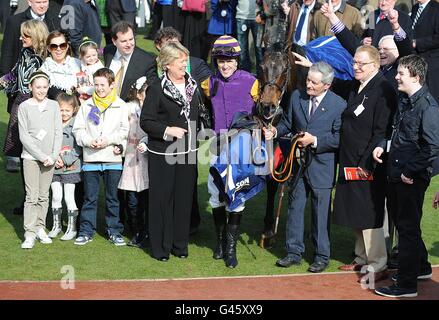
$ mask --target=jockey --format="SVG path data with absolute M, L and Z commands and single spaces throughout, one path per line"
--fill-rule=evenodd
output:
M 206 96 L 211 100 L 213 117 L 213 130 L 218 134 L 227 131 L 236 112 L 241 112 L 252 114 L 255 104 L 259 96 L 259 82 L 252 74 L 246 71 L 238 69 L 240 53 L 241 49 L 237 40 L 231 36 L 223 35 L 217 39 L 213 45 L 212 56 L 216 71 L 214 75 L 205 80 L 201 84 Z M 219 199 L 219 191 L 217 187 L 214 183 L 212 175 L 209 173 L 208 182 L 208 190 L 210 194 L 209 202 L 211 206 L 214 220 L 217 238 L 217 245 L 213 255 L 213 259 L 224 259 L 227 267 L 233 268 L 237 266 L 238 262 L 236 256 L 236 244 L 239 237 L 239 226 L 244 204 L 233 210 L 230 210 L 228 220 L 226 212 L 226 203 Z M 212 164 L 218 159 L 215 155 Z

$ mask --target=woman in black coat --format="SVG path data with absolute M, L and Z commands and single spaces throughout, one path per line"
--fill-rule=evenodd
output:
M 189 55 L 187 49 L 179 43 L 173 41 L 162 48 L 158 58 L 158 63 L 163 72 L 162 80 L 151 85 L 147 91 L 140 119 L 141 128 L 148 134 L 149 180 L 149 232 L 152 256 L 161 261 L 168 261 L 170 253 L 180 258 L 186 258 L 188 254 L 189 231 L 190 217 L 194 187 L 196 182 L 196 133 L 198 113 L 197 85 L 190 75 L 185 72 Z
M 372 156 L 372 152 L 376 144 L 385 137 L 386 133 L 391 129 L 391 120 L 397 105 L 397 97 L 395 91 L 379 69 L 380 56 L 377 49 L 371 46 L 361 46 L 356 51 L 354 58 L 354 70 L 355 78 L 352 82 L 352 87 L 348 96 L 347 107 L 342 116 L 342 126 L 340 134 L 339 165 L 339 174 L 334 202 L 334 223 L 353 228 L 357 237 L 355 248 L 356 259 L 352 263 L 339 268 L 343 270 L 354 270 L 359 271 L 363 265 L 369 265 L 375 273 L 375 282 L 383 277 L 386 269 L 387 258 L 383 227 L 384 208 L 385 202 L 386 178 L 384 165 L 375 166 Z M 357 168 L 358 176 L 364 179 L 372 174 L 374 180 L 346 180 L 345 169 L 349 167 Z

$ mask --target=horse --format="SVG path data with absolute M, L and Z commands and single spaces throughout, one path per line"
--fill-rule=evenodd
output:
M 269 49 L 265 53 L 262 65 L 262 75 L 260 93 L 260 97 L 257 106 L 257 112 L 258 116 L 262 121 L 265 127 L 274 126 L 278 123 L 283 113 L 283 108 L 287 107 L 289 98 L 292 92 L 296 89 L 304 89 L 306 85 L 307 68 L 295 64 L 295 59 L 293 52 L 305 55 L 303 48 L 296 44 L 289 44 L 278 43 L 270 45 Z M 260 244 L 263 247 L 270 247 L 274 236 L 277 231 L 277 221 L 280 211 L 281 200 L 279 201 L 278 208 L 277 219 L 274 215 L 274 203 L 279 183 L 273 179 L 267 179 L 267 195 L 266 210 L 264 220 L 264 228 Z M 283 185 L 281 196 L 283 196 L 284 187 Z

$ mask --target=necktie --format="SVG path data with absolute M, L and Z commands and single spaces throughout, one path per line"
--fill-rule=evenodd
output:
M 383 21 L 386 17 L 386 15 L 385 14 L 381 12 L 381 14 L 379 15 L 377 23 L 381 21 L 382 19 Z
M 317 100 L 316 97 L 314 97 L 311 99 L 311 103 L 310 118 L 311 118 L 315 112 L 318 106 L 317 104 Z
M 117 95 L 120 96 L 120 93 L 122 88 L 123 82 L 123 78 L 125 66 L 125 59 L 122 55 L 120 59 L 121 65 L 121 66 L 117 73 L 115 78 L 117 86 Z
M 413 21 L 412 28 L 413 30 L 415 26 L 424 8 L 424 7 L 420 5 L 418 9 L 415 17 Z
M 297 42 L 300 40 L 303 27 L 306 16 L 307 11 L 308 7 L 309 6 L 304 6 L 304 9 L 299 19 L 299 21 L 297 27 L 295 31 L 295 35 L 294 36 L 295 42 Z

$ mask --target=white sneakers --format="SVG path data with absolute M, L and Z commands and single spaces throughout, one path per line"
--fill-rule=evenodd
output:
M 21 248 L 24 249 L 31 249 L 33 248 L 35 244 L 35 240 L 39 240 L 42 244 L 51 244 L 52 242 L 51 238 L 47 235 L 45 230 L 46 229 L 42 228 L 37 231 L 36 236 L 35 238 L 31 237 L 26 237 L 24 242 L 21 244 Z
M 32 249 L 34 247 L 35 243 L 35 239 L 31 237 L 29 237 L 25 238 L 25 241 L 21 244 L 21 248 L 24 249 Z
M 52 243 L 52 239 L 47 235 L 43 227 L 37 231 L 36 238 L 38 240 L 43 244 L 50 244 Z

